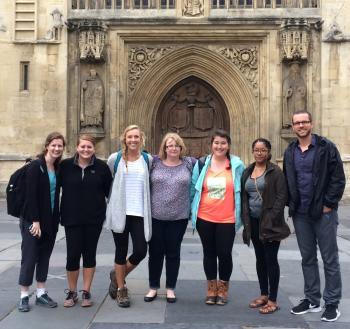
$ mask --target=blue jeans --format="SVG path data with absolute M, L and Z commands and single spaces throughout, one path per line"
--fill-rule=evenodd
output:
M 323 298 L 326 305 L 332 304 L 337 305 L 341 299 L 342 285 L 338 252 L 337 239 L 338 218 L 337 211 L 333 210 L 330 213 L 324 213 L 317 221 L 313 220 L 304 214 L 296 214 L 293 218 L 296 236 L 302 259 L 302 267 L 304 279 L 304 292 L 305 296 L 313 305 L 319 305 L 321 297 L 320 286 L 320 280 L 317 255 L 317 246 L 318 244 L 321 255 L 323 261 L 325 277 L 325 287 L 323 293 Z

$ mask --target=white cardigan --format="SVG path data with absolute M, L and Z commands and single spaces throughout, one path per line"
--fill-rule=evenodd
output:
M 116 172 L 114 176 L 114 166 L 118 152 L 111 154 L 107 161 L 107 164 L 111 171 L 114 178 L 111 188 L 110 195 L 107 205 L 106 216 L 104 227 L 117 233 L 121 233 L 125 230 L 126 214 L 126 198 L 125 181 L 122 168 L 125 164 L 123 158 L 120 161 Z M 149 160 L 149 169 L 146 161 L 142 161 L 145 171 L 144 197 L 143 204 L 144 214 L 143 218 L 144 222 L 144 231 L 145 239 L 147 242 L 151 239 L 152 231 L 151 201 L 149 178 L 149 170 L 151 168 L 153 159 L 151 155 L 148 155 Z

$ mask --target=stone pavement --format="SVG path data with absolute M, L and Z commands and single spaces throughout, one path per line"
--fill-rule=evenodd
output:
M 114 328 L 123 329 L 166 328 L 185 329 L 189 328 L 198 329 L 216 328 L 220 329 L 257 328 L 273 329 L 284 328 L 300 328 L 321 329 L 326 328 L 343 329 L 350 328 L 350 285 L 349 281 L 350 267 L 350 206 L 343 205 L 339 210 L 340 220 L 338 239 L 343 280 L 343 297 L 340 307 L 342 315 L 336 323 L 329 324 L 320 321 L 320 313 L 297 316 L 290 314 L 290 309 L 303 295 L 303 282 L 300 263 L 300 256 L 294 234 L 281 244 L 279 255 L 281 271 L 280 289 L 278 300 L 281 310 L 272 315 L 260 315 L 257 310 L 249 309 L 247 305 L 251 299 L 259 294 L 257 279 L 255 271 L 255 259 L 253 249 L 243 245 L 240 231 L 237 235 L 233 250 L 234 269 L 232 273 L 229 304 L 223 307 L 204 305 L 204 301 L 206 285 L 202 264 L 202 252 L 198 235 L 188 228 L 182 246 L 182 257 L 177 292 L 178 302 L 174 304 L 167 304 L 164 295 L 165 291 L 161 290 L 158 298 L 152 303 L 143 303 L 143 297 L 148 288 L 148 273 L 146 259 L 128 278 L 127 283 L 131 294 L 132 306 L 128 309 L 121 309 L 108 296 L 108 273 L 112 266 L 114 257 L 114 246 L 111 233 L 104 230 L 101 236 L 98 248 L 97 268 L 92 290 L 94 307 L 82 309 L 78 304 L 70 309 L 65 309 L 62 304 L 65 297 L 64 291 L 66 287 L 65 266 L 65 241 L 63 231 L 60 230 L 52 257 L 47 286 L 49 293 L 60 305 L 55 309 L 45 309 L 34 305 L 35 297 L 30 298 L 32 309 L 29 313 L 21 313 L 17 311 L 16 304 L 19 298 L 19 289 L 17 284 L 20 261 L 20 236 L 17 219 L 6 215 L 5 201 L 0 202 L 0 329 L 30 328 L 41 329 L 76 328 L 107 329 Z M 320 267 L 322 273 L 322 261 Z

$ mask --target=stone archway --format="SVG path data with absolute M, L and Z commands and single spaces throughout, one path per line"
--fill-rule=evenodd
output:
M 232 151 L 246 161 L 250 160 L 250 145 L 252 141 L 258 134 L 258 121 L 259 115 L 254 94 L 247 81 L 238 68 L 221 55 L 206 48 L 195 46 L 186 46 L 167 53 L 149 68 L 141 78 L 129 100 L 127 105 L 126 122 L 131 123 L 138 123 L 144 130 L 148 138 L 147 149 L 153 152 L 157 151 L 156 138 L 156 124 L 157 112 L 164 98 L 171 89 L 182 80 L 194 76 L 204 81 L 214 88 L 221 97 L 227 108 L 230 131 L 233 140 Z

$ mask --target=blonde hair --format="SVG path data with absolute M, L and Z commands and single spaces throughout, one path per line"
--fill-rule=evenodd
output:
M 179 145 L 181 149 L 180 154 L 180 158 L 183 158 L 186 153 L 186 147 L 182 138 L 176 133 L 167 133 L 164 137 L 161 143 L 158 156 L 162 160 L 166 159 L 167 154 L 166 153 L 166 143 L 169 139 L 173 139 L 177 145 Z
M 95 137 L 92 136 L 88 134 L 83 134 L 79 136 L 78 137 L 77 142 L 77 146 L 79 145 L 82 140 L 88 141 L 92 143 L 95 148 L 96 144 L 96 140 Z
M 142 147 L 143 148 L 145 144 L 145 140 L 146 138 L 144 133 L 140 128 L 139 126 L 135 125 L 130 125 L 126 127 L 123 133 L 120 137 L 122 156 L 122 157 L 125 162 L 127 168 L 127 163 L 128 149 L 126 143 L 126 136 L 129 131 L 136 129 L 139 131 L 140 135 L 140 152 Z

